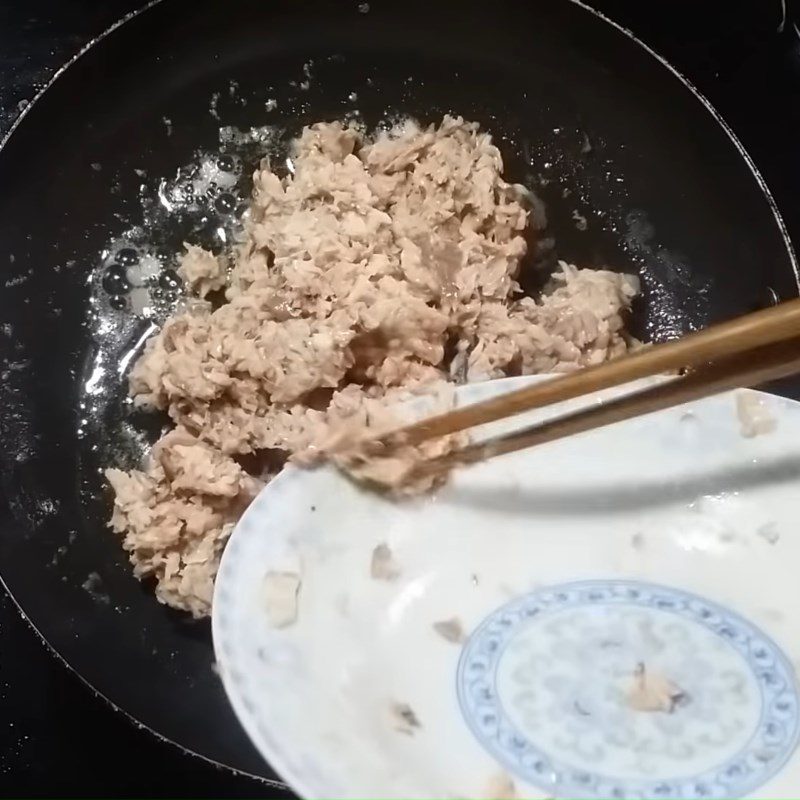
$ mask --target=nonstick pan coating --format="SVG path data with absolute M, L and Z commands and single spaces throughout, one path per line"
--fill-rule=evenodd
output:
M 141 193 L 154 192 L 157 179 L 190 162 L 198 148 L 215 149 L 221 124 L 244 128 L 277 122 L 292 134 L 306 123 L 359 111 L 366 124 L 409 113 L 428 123 L 451 111 L 476 120 L 495 133 L 512 179 L 532 185 L 546 204 L 555 256 L 589 266 L 610 265 L 642 274 L 645 294 L 633 317 L 637 335 L 660 339 L 797 293 L 795 262 L 782 224 L 749 161 L 718 119 L 681 79 L 631 37 L 587 9 L 566 0 L 439 3 L 259 0 L 162 0 L 96 42 L 35 101 L 0 152 L 0 352 L 2 373 L 0 571 L 9 590 L 42 636 L 97 692 L 145 726 L 192 752 L 245 773 L 274 777 L 243 735 L 213 670 L 209 626 L 169 611 L 133 578 L 118 542 L 105 525 L 110 504 L 98 470 L 117 434 L 114 413 L 85 408 L 87 366 L 95 348 L 87 319 L 91 276 L 105 246 L 142 213 Z M 529 267 L 524 282 L 534 289 L 546 276 L 546 267 Z M 125 391 L 123 379 L 103 409 L 119 408 Z M 176 248 L 184 231 L 164 234 Z M 78 437 L 79 425 L 88 425 L 93 435 Z

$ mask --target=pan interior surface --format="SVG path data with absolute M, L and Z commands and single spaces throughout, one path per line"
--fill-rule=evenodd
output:
M 107 307 L 95 289 L 110 252 L 133 236 L 164 258 L 164 271 L 184 240 L 206 245 L 219 235 L 221 215 L 215 194 L 180 208 L 163 203 L 163 186 L 174 189 L 188 168 L 228 155 L 239 165 L 230 189 L 242 202 L 247 196 L 247 173 L 268 147 L 279 148 L 307 123 L 348 117 L 372 127 L 411 115 L 427 124 L 450 112 L 478 122 L 496 136 L 510 180 L 528 185 L 545 204 L 548 222 L 522 276 L 525 287 L 535 292 L 557 259 L 640 273 L 644 293 L 633 319 L 634 333 L 644 339 L 665 338 L 796 293 L 793 254 L 755 175 L 722 126 L 681 81 L 633 40 L 581 6 L 562 0 L 458 4 L 363 2 L 287 2 L 164 0 L 98 41 L 34 104 L 0 153 L 0 259 L 5 287 L 0 298 L 2 373 L 2 516 L 0 563 L 3 580 L 45 640 L 96 690 L 144 725 L 194 753 L 243 772 L 274 778 L 244 735 L 230 710 L 215 671 L 208 626 L 162 607 L 133 577 L 119 543 L 105 527 L 110 505 L 99 470 L 117 460 L 130 466 L 159 430 L 162 420 L 140 419 L 126 407 L 124 374 L 137 347 L 160 318 Z

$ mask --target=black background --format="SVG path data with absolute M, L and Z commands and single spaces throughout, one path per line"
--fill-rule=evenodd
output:
M 190 756 L 136 728 L 93 695 L 50 654 L 28 627 L 11 601 L 0 593 L 0 796 L 54 796 L 265 797 L 272 791 L 258 781 L 232 775 Z M 790 2 L 787 16 L 781 0 L 594 0 L 594 6 L 628 27 L 688 76 L 722 113 L 752 155 L 774 193 L 795 242 L 800 242 L 800 35 L 792 19 L 800 19 Z M 107 26 L 141 4 L 131 0 L 0 0 L 0 138 L 58 67 Z

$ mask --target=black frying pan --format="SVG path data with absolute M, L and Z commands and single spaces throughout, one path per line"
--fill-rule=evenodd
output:
M 202 148 L 216 148 L 220 123 L 249 127 L 277 119 L 291 130 L 358 108 L 369 125 L 391 111 L 433 122 L 448 110 L 479 121 L 495 133 L 513 179 L 532 184 L 546 203 L 555 250 L 528 266 L 524 283 L 535 291 L 554 256 L 584 264 L 639 271 L 645 292 L 633 319 L 636 334 L 660 339 L 797 294 L 796 262 L 779 216 L 748 156 L 703 99 L 638 41 L 592 11 L 568 0 L 424 2 L 290 0 L 162 0 L 108 34 L 73 63 L 28 110 L 0 152 L 0 326 L 2 510 L 0 514 L 0 569 L 5 584 L 40 634 L 95 690 L 152 731 L 203 757 L 247 773 L 274 778 L 247 740 L 231 713 L 213 668 L 209 628 L 163 608 L 132 578 L 117 541 L 104 526 L 109 504 L 98 472 L 118 435 L 123 385 L 91 407 L 90 437 L 76 436 L 93 344 L 85 322 L 89 292 L 86 282 L 107 242 L 141 211 L 139 168 L 147 171 L 145 194 Z M 163 231 L 163 246 L 176 248 L 186 230 Z M 314 62 L 314 79 L 307 90 L 300 86 L 308 59 Z M 577 230 L 574 211 L 587 218 L 587 231 Z M 272 96 L 279 108 L 268 115 L 263 102 Z M 213 94 L 219 93 L 216 119 L 208 110 Z

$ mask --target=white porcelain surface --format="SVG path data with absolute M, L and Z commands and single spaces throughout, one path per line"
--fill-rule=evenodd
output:
M 449 485 L 432 497 L 396 503 L 356 487 L 330 467 L 309 471 L 286 469 L 252 504 L 230 539 L 217 580 L 213 618 L 215 649 L 226 689 L 240 719 L 265 758 L 305 797 L 796 797 L 800 792 L 796 671 L 800 658 L 800 539 L 795 521 L 800 495 L 800 405 L 768 395 L 756 396 L 777 422 L 774 431 L 744 438 L 734 395 L 726 395 L 503 457 L 455 473 Z M 275 628 L 267 611 L 265 576 L 275 572 L 301 575 L 296 622 Z M 457 402 L 469 402 L 519 386 L 526 378 L 461 387 Z M 372 554 L 379 545 L 389 546 L 395 578 L 371 577 Z

